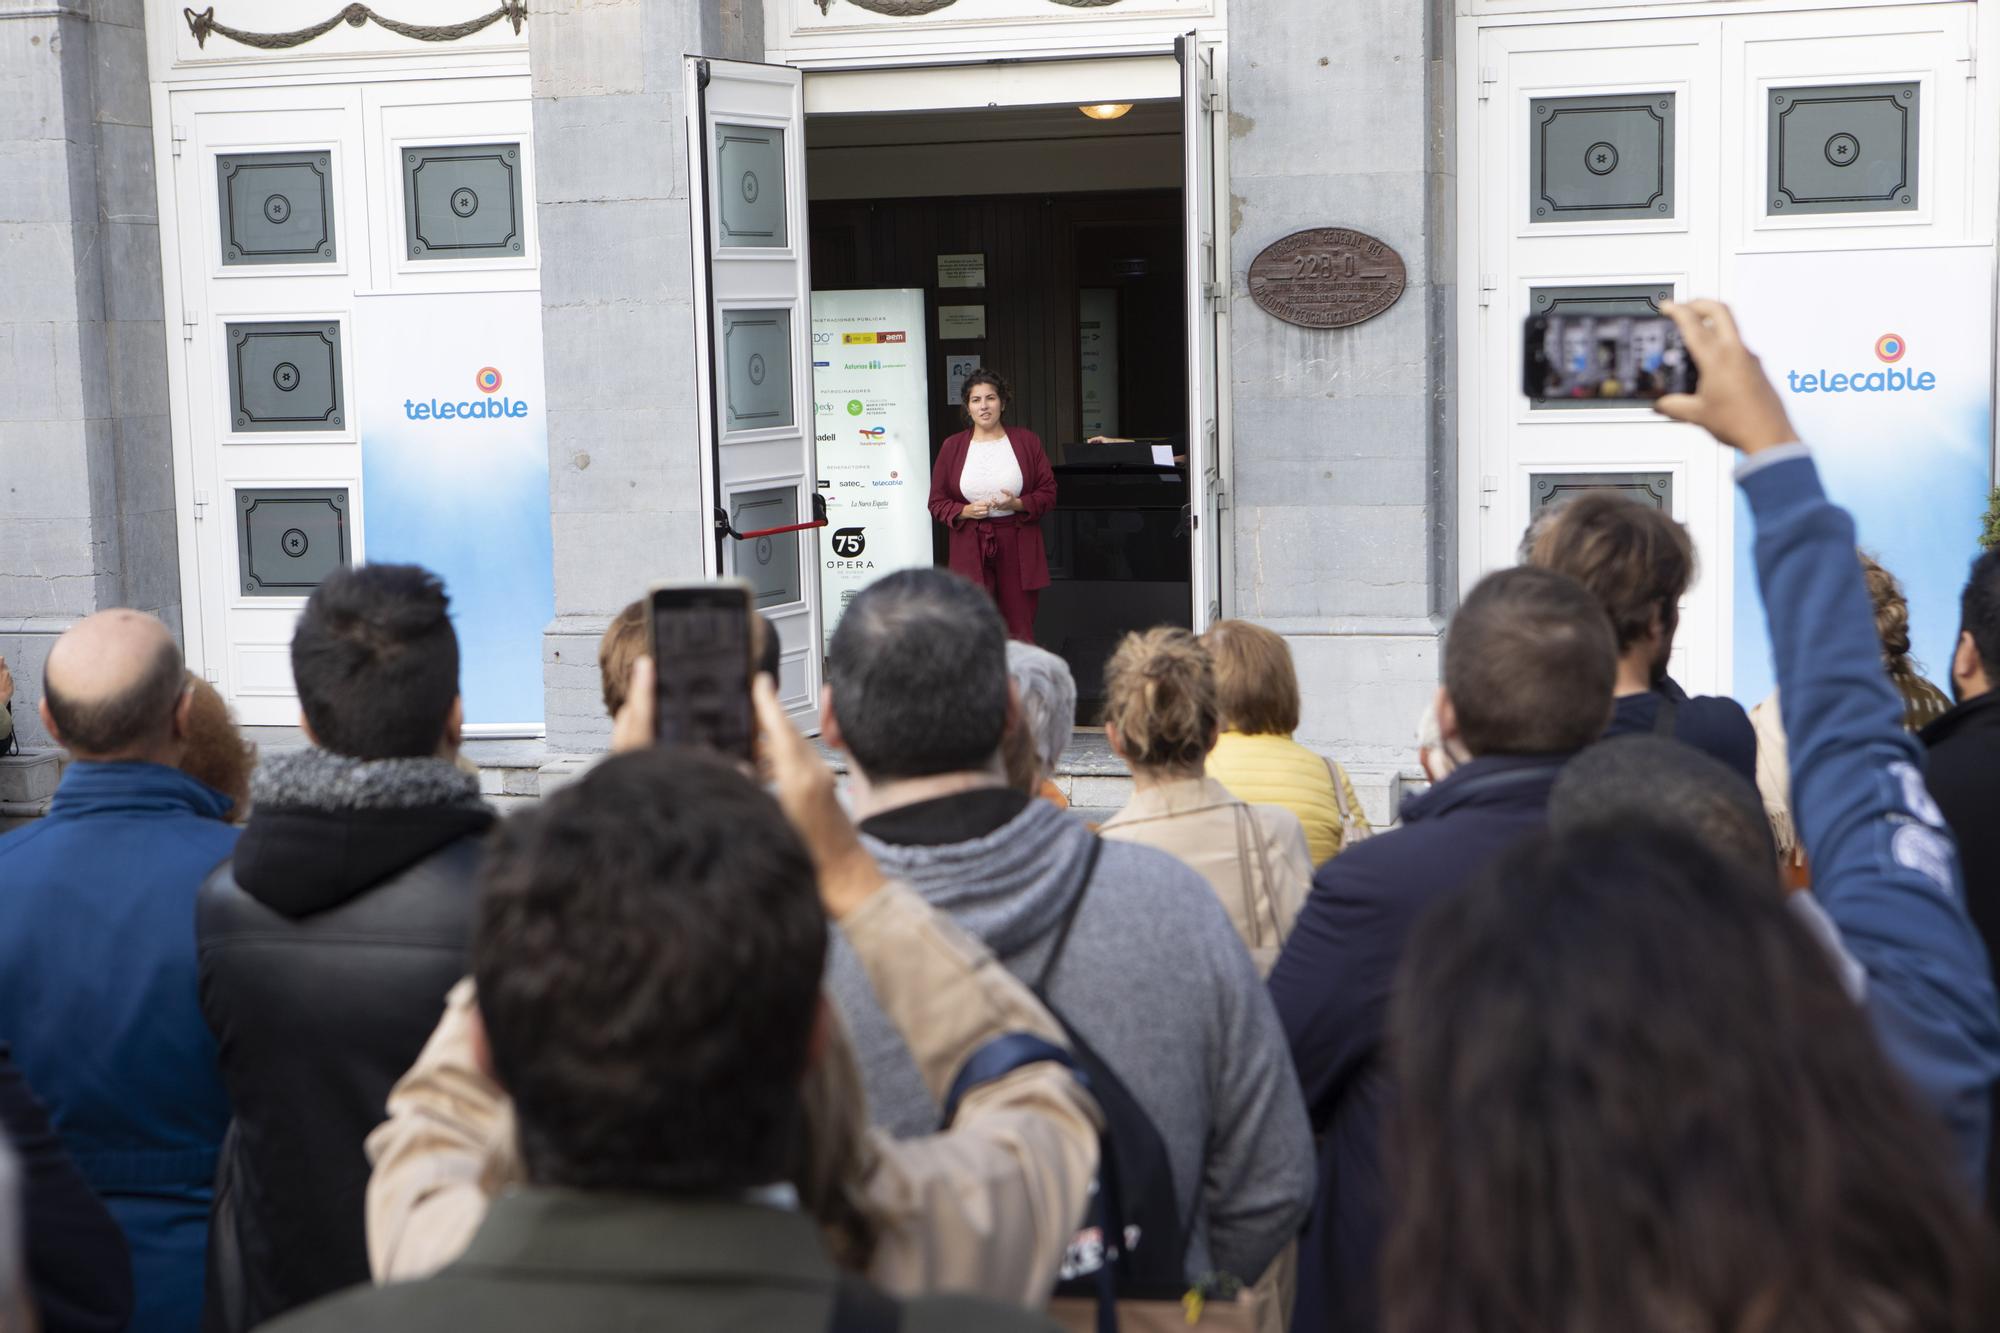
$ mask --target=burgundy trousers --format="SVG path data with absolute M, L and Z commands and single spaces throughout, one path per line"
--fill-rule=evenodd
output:
M 1040 537 L 1039 528 L 1023 525 L 980 522 L 977 527 L 980 562 L 979 580 L 996 602 L 1010 638 L 1033 644 L 1039 592 L 1022 588 L 1019 547 L 1025 532 Z

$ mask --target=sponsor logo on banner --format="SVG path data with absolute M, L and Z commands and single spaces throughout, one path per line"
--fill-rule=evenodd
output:
M 907 342 L 907 331 L 893 331 L 891 332 L 857 333 L 847 333 L 842 336 L 843 345 L 900 344 Z
M 1900 334 L 1885 333 L 1877 338 L 1873 348 L 1874 357 L 1890 369 L 1867 370 L 1865 366 L 1848 371 L 1830 371 L 1825 368 L 1786 371 L 1787 384 L 1794 393 L 1871 393 L 1930 392 L 1940 387 L 1936 374 L 1930 370 L 1904 369 L 1895 366 L 1908 354 L 1909 344 Z
M 831 546 L 834 554 L 844 559 L 853 559 L 862 555 L 866 548 L 865 527 L 857 526 L 838 529 L 832 534 Z
M 859 430 L 860 443 L 864 445 L 883 445 L 886 441 L 887 431 L 885 427 L 875 426 L 873 427 L 864 427 Z
M 500 369 L 485 365 L 474 374 L 474 386 L 489 397 L 477 399 L 406 398 L 403 402 L 406 420 L 416 421 L 520 419 L 528 416 L 531 407 L 526 401 L 507 397 L 491 397 L 503 384 L 504 378 Z
M 850 399 L 846 405 L 846 411 L 851 416 L 860 416 L 865 409 L 861 399 Z

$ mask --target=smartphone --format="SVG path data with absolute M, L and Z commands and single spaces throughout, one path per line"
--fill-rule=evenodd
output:
M 1615 405 L 1649 402 L 1668 394 L 1694 392 L 1697 380 L 1696 368 L 1673 321 L 1663 315 L 1602 315 L 1557 313 L 1529 316 L 1524 325 L 1523 389 L 1528 397 L 1537 401 Z
M 656 673 L 656 735 L 664 742 L 702 746 L 747 762 L 753 758 L 755 724 L 750 691 L 752 667 L 752 592 L 748 584 L 734 579 L 712 582 L 655 584 L 649 591 L 647 603 L 649 640 Z

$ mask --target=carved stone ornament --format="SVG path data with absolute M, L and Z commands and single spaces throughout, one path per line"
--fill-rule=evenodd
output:
M 1248 271 L 1249 295 L 1259 307 L 1280 320 L 1306 328 L 1333 329 L 1357 325 L 1386 311 L 1399 299 L 1406 286 L 1406 268 L 1400 255 L 1380 239 L 1346 228 L 1317 228 L 1291 234 L 1271 244 L 1252 261 Z
M 849 0 L 850 4 L 872 13 L 894 18 L 909 18 L 920 17 L 947 8 L 957 0 Z M 1051 0 L 1052 3 L 1071 8 L 1086 9 L 1102 8 L 1117 4 L 1121 0 Z M 823 16 L 829 14 L 836 0 L 815 0 Z
M 343 22 L 356 29 L 371 21 L 387 30 L 413 40 L 439 42 L 458 40 L 505 19 L 518 35 L 527 16 L 527 0 L 503 0 L 498 9 L 453 25 L 420 25 L 389 18 L 360 3 L 351 3 L 326 20 L 294 30 L 272 33 L 246 31 L 216 22 L 214 6 L 198 12 L 186 7 L 182 13 L 199 47 L 203 48 L 211 32 L 257 49 L 276 50 L 299 46 L 329 32 Z

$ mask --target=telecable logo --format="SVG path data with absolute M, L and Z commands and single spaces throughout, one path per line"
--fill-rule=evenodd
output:
M 484 366 L 477 371 L 474 378 L 475 387 L 488 397 L 466 400 L 406 399 L 404 403 L 406 419 L 416 421 L 467 419 L 490 420 L 505 418 L 522 418 L 528 415 L 529 407 L 525 401 L 506 397 L 493 397 L 505 381 L 502 372 L 494 366 Z
M 1877 338 L 1872 349 L 1875 357 L 1886 369 L 1839 371 L 1830 372 L 1825 368 L 1786 371 L 1786 378 L 1791 391 L 1797 394 L 1927 392 L 1936 390 L 1938 381 L 1934 371 L 1899 368 L 1896 364 L 1904 359 L 1909 350 L 1907 341 L 1897 333 L 1884 333 Z

